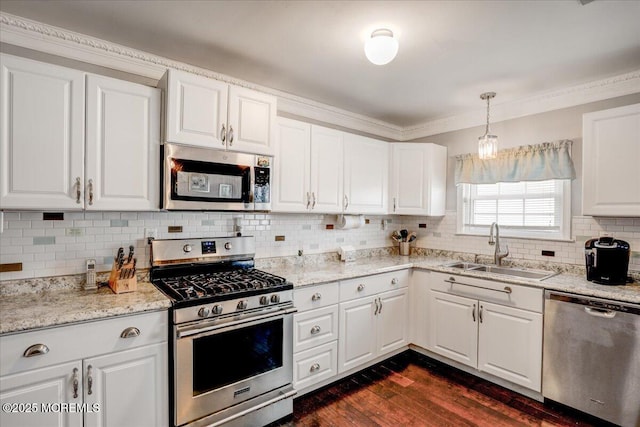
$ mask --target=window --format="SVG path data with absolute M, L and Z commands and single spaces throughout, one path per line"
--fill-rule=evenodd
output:
M 570 240 L 570 180 L 547 180 L 539 181 L 507 182 L 492 184 L 458 184 L 458 234 L 488 234 L 490 224 L 494 222 L 499 223 L 501 235 L 515 237 Z

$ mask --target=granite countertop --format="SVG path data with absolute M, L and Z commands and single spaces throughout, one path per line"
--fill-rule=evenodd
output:
M 67 324 L 76 322 L 103 319 L 115 316 L 167 309 L 171 304 L 169 300 L 148 281 L 139 281 L 136 292 L 114 294 L 108 286 L 101 287 L 96 291 L 85 291 L 70 284 L 58 286 L 47 283 L 46 278 L 39 281 L 33 279 L 26 282 L 28 289 L 20 293 L 0 293 L 0 334 L 12 333 Z
M 417 268 L 440 272 L 491 280 L 545 289 L 555 290 L 631 303 L 640 303 L 640 284 L 636 283 L 622 286 L 610 286 L 600 285 L 587 281 L 583 275 L 561 273 L 544 280 L 534 280 L 483 272 L 463 271 L 442 266 L 444 264 L 457 260 L 449 257 L 427 256 L 406 256 L 388 255 L 386 256 L 359 259 L 353 262 L 328 261 L 320 264 L 301 265 L 265 265 L 260 268 L 271 273 L 284 277 L 293 283 L 297 287 L 313 285 L 408 268 Z
M 137 292 L 115 294 L 106 286 L 94 291 L 82 291 L 82 275 L 32 279 L 0 283 L 0 334 L 13 333 L 111 317 L 167 309 L 171 306 L 170 300 L 150 283 L 146 274 L 140 274 Z M 583 275 L 576 274 L 581 269 L 574 265 L 573 274 L 564 272 L 543 281 L 526 279 L 482 272 L 462 271 L 442 266 L 457 259 L 446 254 L 438 254 L 402 256 L 390 254 L 359 258 L 355 261 L 347 263 L 328 257 L 318 262 L 283 262 L 278 258 L 259 260 L 258 268 L 288 279 L 297 287 L 314 285 L 410 268 L 416 268 L 452 274 L 474 277 L 539 288 L 548 289 L 632 303 L 640 303 L 640 286 L 639 282 L 622 286 L 605 286 L 588 282 Z M 526 265 L 534 268 L 539 266 Z

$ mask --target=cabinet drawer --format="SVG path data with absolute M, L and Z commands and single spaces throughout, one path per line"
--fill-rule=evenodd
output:
M 316 347 L 306 351 L 294 354 L 294 386 L 297 390 L 301 390 L 312 385 L 337 375 L 337 341 L 333 341 L 324 345 Z
M 409 282 L 410 270 L 406 269 L 385 273 L 361 277 L 340 282 L 340 301 L 344 301 L 376 294 L 387 291 L 407 287 Z
M 543 306 L 543 289 L 534 288 L 530 287 L 464 276 L 432 272 L 431 289 L 451 294 L 480 299 L 484 301 L 492 302 L 506 306 L 515 307 L 541 313 Z
M 294 346 L 293 351 L 296 352 L 308 349 L 315 346 L 329 342 L 338 338 L 338 304 L 332 306 L 305 312 L 294 315 Z
M 304 287 L 294 290 L 294 305 L 300 312 L 312 309 L 319 308 L 338 303 L 339 299 L 339 286 L 338 281 L 321 285 Z
M 98 355 L 167 341 L 168 333 L 168 316 L 166 311 L 126 316 L 121 316 L 107 320 L 102 320 L 2 336 L 0 338 L 0 376 Z M 38 344 L 43 344 L 50 350 L 46 353 L 29 357 L 24 356 L 25 351 L 30 347 Z M 121 334 L 129 328 L 137 328 L 139 335 L 122 339 Z

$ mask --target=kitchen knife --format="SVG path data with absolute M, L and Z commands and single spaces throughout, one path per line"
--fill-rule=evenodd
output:
M 117 268 L 119 271 L 122 267 L 124 260 L 124 250 L 121 246 L 118 250 L 116 258 L 117 260 Z
M 133 258 L 134 253 L 134 249 L 135 249 L 133 245 L 130 245 L 129 247 L 129 251 L 127 260 L 127 264 L 131 263 Z

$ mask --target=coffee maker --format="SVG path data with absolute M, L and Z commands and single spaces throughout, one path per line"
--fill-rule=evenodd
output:
M 606 285 L 623 285 L 627 283 L 627 277 L 630 254 L 630 248 L 629 243 L 621 240 L 617 240 L 612 237 L 601 237 L 592 239 L 585 241 L 585 256 L 587 280 Z

